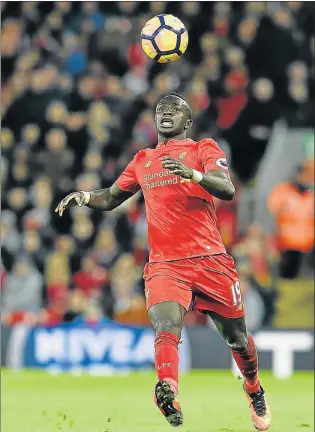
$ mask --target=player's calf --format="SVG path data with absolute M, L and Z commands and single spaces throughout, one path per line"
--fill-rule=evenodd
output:
M 260 383 L 258 373 L 258 357 L 256 347 L 253 339 L 250 334 L 246 334 L 246 343 L 245 347 L 242 341 L 243 337 L 239 339 L 239 349 L 232 348 L 232 354 L 242 374 L 245 381 L 245 388 L 248 393 L 254 393 L 260 391 Z
M 178 347 L 183 320 L 185 312 L 181 305 L 175 302 L 164 302 L 152 306 L 149 310 L 149 314 L 153 325 L 156 331 L 155 346 L 155 367 L 159 381 L 166 380 L 172 385 L 175 392 L 177 392 L 178 386 L 178 374 L 179 360 Z
M 156 331 L 155 346 L 155 367 L 158 377 L 158 382 L 155 389 L 155 402 L 169 423 L 173 426 L 180 426 L 183 422 L 183 416 L 176 396 L 178 391 L 178 371 L 179 361 L 178 346 L 185 313 L 185 309 L 178 303 L 173 301 L 167 301 L 153 305 L 149 310 L 149 316 Z

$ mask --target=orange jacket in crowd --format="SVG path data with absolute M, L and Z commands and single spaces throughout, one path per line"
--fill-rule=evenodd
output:
M 314 192 L 310 190 L 301 193 L 293 183 L 281 183 L 273 189 L 268 199 L 268 207 L 270 212 L 275 216 L 276 226 L 277 245 L 280 251 L 290 250 L 294 250 L 302 252 L 310 252 L 314 247 Z

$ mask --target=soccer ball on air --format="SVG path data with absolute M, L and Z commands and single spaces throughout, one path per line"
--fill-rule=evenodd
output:
M 141 35 L 141 41 L 142 47 L 146 55 L 152 59 L 160 63 L 166 63 L 176 61 L 183 55 L 187 48 L 188 42 L 188 33 L 186 28 L 182 22 L 179 19 L 172 15 L 158 15 L 147 21 L 142 30 Z

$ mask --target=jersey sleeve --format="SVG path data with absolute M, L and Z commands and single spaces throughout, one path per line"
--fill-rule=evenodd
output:
M 225 153 L 222 150 L 219 146 L 214 140 L 208 138 L 199 142 L 198 153 L 198 158 L 203 168 L 204 173 L 205 173 L 211 170 L 220 170 L 229 174 L 229 169 Z
M 135 193 L 139 191 L 140 190 L 140 186 L 138 183 L 136 175 L 136 155 L 133 160 L 129 163 L 123 172 L 115 182 L 118 187 L 124 191 Z

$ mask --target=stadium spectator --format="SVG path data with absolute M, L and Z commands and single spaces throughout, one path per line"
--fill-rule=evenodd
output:
M 73 275 L 72 284 L 75 288 L 75 289 L 83 291 L 88 297 L 100 298 L 104 287 L 108 282 L 109 278 L 108 273 L 104 268 L 100 266 L 90 257 L 87 257 L 82 260 L 81 270 Z
M 8 210 L 3 210 L 1 213 L 1 247 L 5 249 L 8 253 L 13 255 L 13 256 L 17 253 L 20 248 L 21 242 L 21 237 L 17 228 L 16 223 L 16 217 L 14 213 Z
M 242 239 L 233 247 L 232 252 L 238 266 L 246 268 L 245 282 L 250 284 L 251 288 L 259 295 L 264 306 L 264 312 L 261 318 L 261 322 L 265 325 L 270 325 L 275 311 L 275 302 L 277 297 L 278 267 L 278 254 L 272 236 L 267 236 L 260 225 L 254 223 L 248 227 L 247 235 Z
M 147 313 L 144 297 L 140 290 L 139 281 L 142 276 L 139 270 L 135 265 L 135 261 L 133 255 L 122 255 L 114 266 L 111 272 L 111 284 L 114 301 L 114 307 L 113 320 L 123 323 L 148 324 L 150 323 Z
M 249 330 L 253 331 L 261 328 L 265 314 L 265 306 L 263 300 L 261 296 L 256 288 L 253 278 L 251 276 L 251 270 L 249 266 L 245 263 L 238 265 L 238 270 L 240 278 L 240 284 L 244 306 L 246 313 L 246 324 Z
M 65 286 L 61 284 L 52 284 L 47 292 L 47 303 L 46 307 L 41 310 L 38 316 L 38 323 L 45 326 L 51 326 L 60 324 L 64 321 L 64 317 L 68 307 L 69 299 L 69 293 Z
M 12 130 L 5 127 L 1 129 L 1 145 L 2 155 L 8 158 L 11 156 L 13 151 L 14 137 Z
M 304 256 L 311 253 L 314 249 L 314 170 L 313 161 L 308 161 L 298 168 L 297 173 L 293 181 L 280 184 L 273 189 L 268 200 L 269 209 L 275 219 L 277 245 L 281 253 L 280 272 L 282 277 L 287 278 L 295 278 L 299 273 Z
M 35 160 L 35 167 L 34 165 L 35 174 L 39 174 L 43 172 L 47 175 L 54 184 L 58 184 L 63 177 L 71 170 L 73 163 L 73 155 L 70 149 L 67 148 L 67 138 L 65 132 L 61 129 L 54 128 L 47 132 L 45 139 L 46 141 L 46 149 L 38 154 Z
M 11 325 L 19 323 L 34 324 L 37 322 L 37 317 L 42 307 L 43 301 L 43 277 L 34 266 L 29 263 L 27 259 L 20 258 L 14 265 L 11 271 L 6 278 L 4 284 L 1 303 L 2 313 L 1 318 L 2 322 Z

